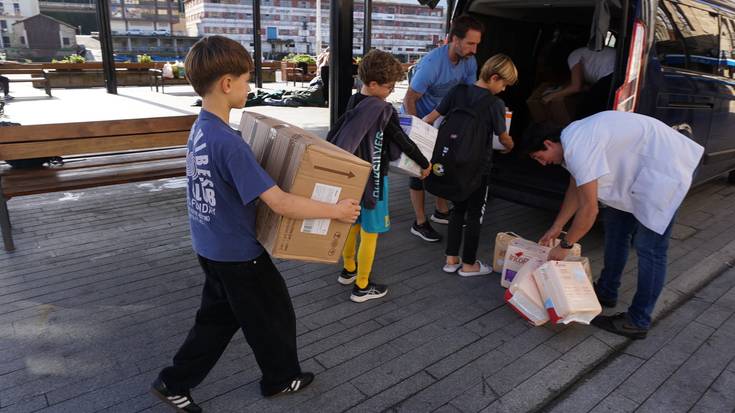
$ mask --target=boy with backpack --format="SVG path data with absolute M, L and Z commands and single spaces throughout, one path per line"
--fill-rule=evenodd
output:
M 443 271 L 466 277 L 492 273 L 492 267 L 476 259 L 480 231 L 488 190 L 488 176 L 492 160 L 492 133 L 498 135 L 506 153 L 513 149 L 513 141 L 505 128 L 505 105 L 502 100 L 494 96 L 517 82 L 518 72 L 511 59 L 507 55 L 499 54 L 488 59 L 481 68 L 479 79 L 472 85 L 459 85 L 454 87 L 435 110 L 426 116 L 423 120 L 431 124 L 441 115 L 446 116 L 440 127 L 432 158 L 433 170 L 427 181 L 427 190 L 452 201 L 454 205 L 449 221 L 447 238 L 446 259 Z M 462 260 L 459 256 L 459 248 L 465 232 Z
M 185 61 L 187 78 L 203 100 L 202 109 L 192 128 L 187 145 L 187 201 L 193 246 L 205 275 L 201 304 L 196 316 L 195 323 L 173 360 L 173 365 L 162 370 L 152 385 L 151 392 L 179 412 L 197 413 L 203 411 L 190 396 L 190 389 L 201 383 L 220 357 L 238 329 L 242 330 L 262 372 L 259 388 L 265 397 L 302 390 L 312 382 L 314 374 L 301 371 L 297 353 L 295 316 L 289 293 L 281 275 L 255 237 L 256 203 L 259 198 L 278 214 L 297 219 L 314 218 L 330 218 L 352 223 L 360 213 L 357 201 L 347 199 L 335 204 L 328 204 L 283 192 L 257 162 L 250 148 L 228 122 L 231 109 L 245 107 L 249 87 L 249 73 L 253 66 L 250 56 L 241 44 L 222 36 L 210 36 L 199 40 L 188 53 Z
M 350 298 L 355 303 L 383 297 L 387 294 L 387 286 L 369 281 L 376 250 L 378 235 L 390 229 L 388 202 L 389 191 L 388 172 L 390 162 L 403 152 L 422 168 L 422 179 L 430 173 L 430 163 L 401 128 L 396 110 L 385 100 L 393 90 L 396 82 L 404 77 L 400 63 L 389 53 L 372 49 L 362 60 L 357 72 L 363 85 L 360 91 L 351 97 L 348 103 L 347 110 L 327 136 L 327 140 L 372 164 L 372 171 L 361 203 L 362 209 L 356 224 L 351 227 L 343 252 L 343 269 L 337 280 L 345 286 L 355 282 Z M 356 258 L 357 238 L 359 233 L 360 243 Z

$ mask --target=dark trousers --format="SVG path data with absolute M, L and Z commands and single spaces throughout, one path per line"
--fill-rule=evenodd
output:
M 458 256 L 460 247 L 464 237 L 464 243 L 462 257 L 462 262 L 470 264 L 474 264 L 476 260 L 477 249 L 479 244 L 480 232 L 488 192 L 487 177 L 483 177 L 481 181 L 480 187 L 473 192 L 468 199 L 460 202 L 453 202 L 453 207 L 448 226 L 446 256 Z
M 632 242 L 638 257 L 638 275 L 636 292 L 628 311 L 628 317 L 633 324 L 641 328 L 649 328 L 651 323 L 651 315 L 665 282 L 667 270 L 667 255 L 670 236 L 673 224 L 673 219 L 663 234 L 659 234 L 645 227 L 630 213 L 608 207 L 603 210 L 604 235 L 605 239 L 604 258 L 604 267 L 597 282 L 598 292 L 604 299 L 617 300 L 622 274 L 627 261 L 629 249 Z
M 173 366 L 165 368 L 161 373 L 162 381 L 174 392 L 185 392 L 201 383 L 223 353 L 236 331 L 241 328 L 262 372 L 261 390 L 280 389 L 301 373 L 297 353 L 295 315 L 286 284 L 266 252 L 255 260 L 244 262 L 216 262 L 199 256 L 199 261 L 206 275 L 200 308 L 197 313 L 195 323 L 173 360 Z
M 8 78 L 4 76 L 0 76 L 0 87 L 2 90 L 3 94 L 7 96 L 9 93 L 9 80 Z

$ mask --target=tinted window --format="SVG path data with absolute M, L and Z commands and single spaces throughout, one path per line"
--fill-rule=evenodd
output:
M 657 11 L 657 16 L 654 37 L 655 35 L 655 48 L 658 58 L 662 65 L 671 67 L 686 68 L 686 56 L 683 42 L 669 12 L 660 5 Z
M 661 3 L 666 13 L 671 19 L 682 39 L 687 53 L 687 69 L 710 74 L 716 74 L 719 66 L 719 28 L 718 17 L 707 11 L 672 1 L 665 1 Z

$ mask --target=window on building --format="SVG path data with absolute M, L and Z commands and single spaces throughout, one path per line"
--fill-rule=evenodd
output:
M 719 30 L 717 16 L 711 14 L 707 11 L 679 3 L 666 1 L 661 4 L 665 14 L 670 18 L 683 42 L 686 53 L 686 68 L 695 71 L 711 74 L 716 74 L 719 60 Z
M 25 37 L 24 36 L 20 36 L 20 40 L 21 44 L 25 45 L 26 43 Z
M 269 40 L 276 40 L 278 37 L 278 29 L 277 27 L 269 26 L 266 30 L 266 39 Z
M 66 37 L 63 37 L 62 40 L 63 45 L 65 46 L 69 46 L 70 44 L 70 39 Z
M 20 13 L 20 7 L 19 3 L 13 3 L 14 13 L 17 15 L 21 14 Z
M 3 41 L 3 44 L 7 46 L 10 45 L 10 38 L 8 36 L 4 36 L 2 37 Z
M 0 14 L 4 14 L 5 12 L 4 7 L 4 3 L 0 2 Z
M 4 29 L 3 30 L 7 29 L 7 21 L 3 20 L 0 20 L 0 29 Z

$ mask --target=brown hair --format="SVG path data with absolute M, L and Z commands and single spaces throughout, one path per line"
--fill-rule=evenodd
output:
M 481 33 L 484 33 L 484 25 L 476 19 L 469 15 L 465 14 L 457 17 L 452 21 L 451 26 L 449 33 L 449 39 L 451 42 L 453 35 L 460 39 L 464 39 L 470 29 L 475 30 Z
M 250 72 L 253 67 L 253 61 L 246 49 L 240 43 L 225 37 L 216 35 L 202 38 L 193 45 L 187 54 L 185 61 L 186 76 L 198 95 L 203 96 L 208 93 L 212 85 L 221 77 L 225 75 L 231 75 L 238 76 Z
M 488 59 L 482 66 L 479 77 L 484 82 L 489 82 L 493 75 L 497 75 L 506 81 L 508 85 L 514 85 L 518 79 L 518 72 L 516 67 L 510 57 L 504 54 L 496 54 Z
M 375 81 L 379 84 L 384 84 L 397 81 L 402 80 L 404 76 L 404 71 L 399 61 L 391 54 L 377 49 L 373 49 L 364 56 L 359 66 L 358 71 L 359 78 L 364 84 L 368 85 L 371 81 Z

